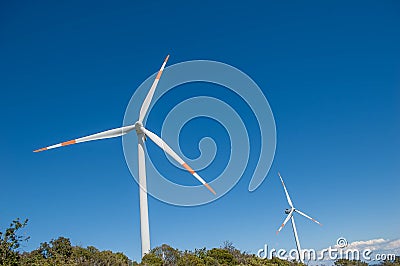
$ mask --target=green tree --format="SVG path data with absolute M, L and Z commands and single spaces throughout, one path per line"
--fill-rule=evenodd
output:
M 400 256 L 396 256 L 394 260 L 393 261 L 391 260 L 385 260 L 383 261 L 378 265 L 383 266 L 400 266 Z
M 100 251 L 96 248 L 92 246 L 85 248 L 77 246 L 73 246 L 68 238 L 62 237 L 57 238 L 59 239 L 51 240 L 50 243 L 45 242 L 41 244 L 39 248 L 31 252 L 22 254 L 21 265 L 38 266 L 52 266 L 56 265 L 69 266 L 90 266 L 94 265 L 99 266 L 127 266 L 132 264 L 128 257 L 121 253 L 114 253 L 108 250 Z
M 242 252 L 236 248 L 234 247 L 233 243 L 229 241 L 225 241 L 221 247 L 223 249 L 229 252 L 233 257 L 235 262 L 239 265 L 246 265 L 248 264 L 249 256 L 246 252 Z
M 216 248 L 210 249 L 207 253 L 208 256 L 215 259 L 221 265 L 236 265 L 237 263 L 237 262 L 233 256 L 228 250 L 224 249 Z
M 339 259 L 334 262 L 334 265 L 337 266 L 368 266 L 368 263 L 360 261 L 361 260 L 355 260 L 343 259 Z
M 217 260 L 214 258 L 209 256 L 207 251 L 206 248 L 201 248 L 203 249 L 194 249 L 196 250 L 192 253 L 196 256 L 201 259 L 206 266 L 217 266 L 219 265 Z
M 194 254 L 188 251 L 185 251 L 181 256 L 178 261 L 177 264 L 179 266 L 204 266 L 206 265 L 203 260 Z
M 28 219 L 22 222 L 18 219 L 13 220 L 9 227 L 3 232 L 0 231 L 0 265 L 18 265 L 20 260 L 20 254 L 18 250 L 20 247 L 22 242 L 25 242 L 29 240 L 29 237 L 20 235 L 19 232 L 22 229 L 27 225 Z
M 158 256 L 151 252 L 147 254 L 142 258 L 142 260 L 141 265 L 148 266 L 161 266 L 163 265 L 163 261 L 162 258 L 158 257 Z
M 155 254 L 157 257 L 161 258 L 163 262 L 163 266 L 172 266 L 177 265 L 177 263 L 181 255 L 180 251 L 177 250 L 168 245 L 164 244 L 160 247 L 157 247 L 152 250 L 151 252 Z

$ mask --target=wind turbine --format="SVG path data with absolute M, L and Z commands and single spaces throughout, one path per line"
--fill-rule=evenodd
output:
M 322 226 L 322 224 L 299 210 L 295 208 L 292 202 L 280 173 L 278 173 L 279 176 L 285 192 L 288 203 L 291 208 L 285 210 L 285 213 L 288 214 L 286 218 L 276 233 L 278 234 L 289 220 L 290 219 L 291 221 L 294 235 L 297 249 L 299 257 L 301 262 L 304 263 L 303 258 L 303 256 L 301 252 L 301 248 L 300 243 L 298 237 L 297 231 L 294 218 L 293 216 L 294 212 L 296 212 L 301 215 Z
M 138 139 L 138 161 L 140 208 L 141 245 L 142 257 L 150 251 L 150 240 L 149 225 L 148 210 L 147 191 L 146 178 L 145 155 L 144 141 L 149 138 L 176 161 L 180 164 L 198 180 L 209 190 L 215 195 L 217 193 L 188 165 L 158 136 L 144 127 L 143 125 L 143 121 L 147 113 L 156 88 L 169 57 L 168 55 L 162 65 L 141 107 L 138 121 L 131 125 L 105 131 L 95 134 L 60 143 L 36 150 L 33 152 L 38 152 L 74 144 L 96 140 L 118 137 L 122 136 L 134 130 L 136 131 Z

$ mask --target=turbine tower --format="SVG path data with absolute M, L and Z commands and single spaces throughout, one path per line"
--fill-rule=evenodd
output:
M 292 225 L 293 231 L 297 249 L 298 254 L 301 262 L 304 263 L 303 259 L 303 255 L 301 252 L 301 248 L 296 227 L 294 218 L 293 216 L 294 212 L 295 212 L 322 226 L 322 224 L 299 210 L 295 208 L 292 202 L 280 173 L 278 173 L 285 192 L 288 203 L 290 207 L 290 209 L 285 209 L 285 214 L 287 214 L 287 217 L 279 228 L 276 233 L 278 234 L 289 220 L 290 218 Z
M 158 136 L 144 127 L 143 125 L 143 121 L 146 115 L 155 91 L 169 57 L 168 55 L 162 65 L 141 107 L 138 121 L 131 125 L 119 128 L 109 130 L 57 144 L 36 150 L 33 152 L 38 152 L 74 144 L 96 140 L 118 137 L 122 136 L 134 130 L 135 130 L 138 138 L 138 162 L 140 210 L 141 244 L 142 257 L 150 251 L 150 239 L 149 226 L 148 209 L 147 192 L 146 177 L 145 154 L 145 147 L 144 142 L 148 136 L 153 142 L 180 164 L 209 190 L 215 195 L 217 193 L 189 166 Z

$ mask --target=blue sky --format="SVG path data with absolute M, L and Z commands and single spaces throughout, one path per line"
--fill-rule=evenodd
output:
M 153 198 L 149 199 L 152 248 L 163 243 L 182 249 L 219 246 L 224 240 L 230 240 L 240 249 L 255 252 L 266 244 L 278 248 L 294 248 L 292 231 L 286 227 L 278 237 L 274 233 L 283 220 L 286 203 L 277 173 L 281 171 L 294 202 L 300 209 L 321 221 L 325 226 L 320 227 L 298 217 L 297 222 L 302 247 L 320 248 L 333 244 L 340 235 L 351 241 L 380 238 L 393 239 L 400 238 L 397 207 L 399 200 L 399 171 L 400 29 L 400 4 L 396 1 L 279 2 L 275 1 L 238 3 L 206 1 L 189 4 L 185 1 L 140 3 L 133 1 L 105 2 L 91 1 L 75 1 L 63 2 L 45 1 L 2 3 L 0 7 L 0 109 L 2 114 L 1 161 L 0 226 L 3 227 L 16 217 L 31 219 L 26 232 L 32 237 L 24 249 L 29 250 L 43 242 L 59 236 L 71 237 L 72 243 L 125 252 L 130 258 L 139 259 L 140 249 L 138 189 L 126 165 L 120 139 L 89 143 L 38 154 L 31 153 L 36 148 L 122 125 L 125 109 L 136 88 L 158 69 L 165 56 L 171 54 L 169 65 L 188 60 L 201 59 L 217 60 L 235 66 L 246 73 L 260 86 L 268 100 L 275 118 L 277 130 L 277 148 L 274 163 L 264 183 L 254 193 L 247 190 L 251 175 L 248 171 L 230 193 L 210 204 L 189 208 L 168 205 Z M 189 137 L 190 133 L 182 131 L 181 145 L 187 156 L 197 156 L 190 147 L 198 147 Z M 160 110 L 149 115 L 149 126 L 158 127 L 167 106 L 157 105 Z M 210 124 L 215 138 L 223 142 L 226 132 L 216 124 Z

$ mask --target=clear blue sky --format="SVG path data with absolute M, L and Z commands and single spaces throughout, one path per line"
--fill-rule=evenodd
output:
M 150 224 L 152 247 L 165 243 L 181 249 L 219 246 L 225 240 L 230 240 L 240 249 L 255 252 L 265 244 L 278 248 L 294 248 L 291 229 L 286 227 L 278 237 L 274 233 L 284 218 L 284 209 L 288 207 L 276 172 L 282 173 L 294 202 L 300 209 L 321 221 L 325 226 L 320 227 L 298 217 L 297 222 L 301 241 L 304 248 L 320 248 L 333 244 L 340 235 L 346 237 L 349 241 L 400 237 L 398 224 L 400 136 L 400 3 L 396 1 L 274 1 L 235 3 L 231 1 L 203 1 L 196 3 L 181 1 L 154 2 L 122 1 L 105 3 L 100 1 L 24 1 L 0 3 L 0 108 L 1 114 L 0 227 L 4 226 L 16 217 L 31 219 L 26 232 L 32 237 L 24 249 L 29 250 L 43 242 L 59 236 L 70 237 L 73 243 L 124 252 L 134 259 L 140 259 L 140 247 L 138 189 L 125 163 L 120 139 L 88 143 L 35 155 L 32 150 L 40 147 L 122 125 L 126 105 L 137 87 L 151 74 L 157 71 L 166 54 L 171 54 L 169 64 L 196 59 L 207 59 L 225 62 L 243 70 L 257 82 L 268 99 L 275 117 L 277 128 L 277 152 L 270 173 L 260 188 L 251 194 L 247 189 L 251 176 L 248 172 L 230 193 L 213 203 L 191 208 L 172 206 L 150 198 Z M 189 156 L 194 143 L 183 139 L 181 144 Z M 215 136 L 225 136 L 223 130 L 215 126 Z M 153 113 L 153 126 L 163 119 Z

